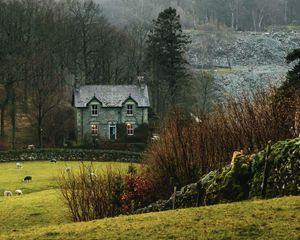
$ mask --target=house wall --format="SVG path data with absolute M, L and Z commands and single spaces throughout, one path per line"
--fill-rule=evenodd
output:
M 98 124 L 98 131 L 99 135 L 98 136 L 99 140 L 109 140 L 109 124 L 128 123 L 134 123 L 135 127 L 143 123 L 148 123 L 148 108 L 143 108 L 137 107 L 137 104 L 133 100 L 129 99 L 124 103 L 123 107 L 102 107 L 101 103 L 95 100 L 89 103 L 87 108 L 77 108 L 77 126 L 78 140 L 81 141 L 86 138 L 91 138 L 91 129 L 90 124 Z M 96 104 L 98 105 L 98 116 L 91 116 L 91 105 Z M 127 116 L 127 104 L 133 104 L 133 116 Z

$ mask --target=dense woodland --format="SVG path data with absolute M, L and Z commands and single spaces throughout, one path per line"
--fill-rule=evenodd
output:
M 217 25 L 231 27 L 237 30 L 246 31 L 250 30 L 261 31 L 273 26 L 299 23 L 300 17 L 298 13 L 300 10 L 300 2 L 296 0 L 153 0 L 149 1 L 143 0 L 96 0 L 102 4 L 105 15 L 115 24 L 122 26 L 130 25 L 133 23 L 146 23 L 150 20 L 156 18 L 159 12 L 170 6 L 176 8 L 181 17 L 184 28 L 196 28 L 205 23 L 213 23 Z
M 262 31 L 275 26 L 296 24 L 300 22 L 299 14 L 300 2 L 296 0 L 266 0 L 262 1 L 250 0 L 191 0 L 177 1 L 155 0 L 148 1 L 124 0 L 102 0 L 95 2 L 87 0 L 44 1 L 30 0 L 0 0 L 0 108 L 1 112 L 0 131 L 1 138 L 7 135 L 6 122 L 10 121 L 13 149 L 16 145 L 17 119 L 18 113 L 28 113 L 38 144 L 43 146 L 43 136 L 54 134 L 53 138 L 59 138 L 71 129 L 73 116 L 71 107 L 72 91 L 76 85 L 85 84 L 136 84 L 138 76 L 143 75 L 150 88 L 153 111 L 163 115 L 173 106 L 183 106 L 194 107 L 190 92 L 193 77 L 183 56 L 190 40 L 183 30 L 200 28 L 204 24 L 213 24 L 220 28 L 231 28 L 235 30 L 249 30 Z M 204 74 L 201 79 L 206 82 L 211 76 Z M 170 40 L 175 44 L 168 48 Z M 199 91 L 199 96 L 207 94 Z

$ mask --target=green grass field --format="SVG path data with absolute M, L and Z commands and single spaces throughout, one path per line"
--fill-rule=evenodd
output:
M 80 162 L 59 162 L 55 164 L 52 164 L 46 161 L 41 162 L 25 162 L 22 169 L 17 169 L 15 163 L 0 163 L 0 234 L 4 232 L 18 231 L 30 227 L 34 227 L 47 226 L 53 224 L 58 224 L 70 222 L 67 209 L 64 205 L 59 192 L 57 184 L 57 176 L 67 167 L 71 167 L 72 171 L 78 171 L 81 164 Z M 129 163 L 110 163 L 94 162 L 93 166 L 99 170 L 104 169 L 110 166 L 114 169 L 126 172 L 128 168 Z M 14 192 L 17 188 L 23 191 L 23 196 L 4 197 L 3 192 L 7 190 Z M 22 181 L 25 175 L 29 175 L 33 177 L 32 181 L 28 183 Z M 83 164 L 90 164 L 88 161 Z
M 56 181 L 56 176 L 68 166 L 72 166 L 72 171 L 78 170 L 80 162 L 60 162 L 54 165 L 47 162 L 29 162 L 24 164 L 24 169 L 15 169 L 15 163 L 0 163 L 0 239 L 24 239 L 28 240 L 35 239 L 87 239 L 103 239 L 107 240 L 124 239 L 128 240 L 137 239 L 151 239 L 155 240 L 162 239 L 247 239 L 277 239 L 300 240 L 300 197 L 286 197 L 269 200 L 258 200 L 178 210 L 129 216 L 123 216 L 82 223 L 71 223 L 67 209 L 62 202 Z M 122 171 L 127 170 L 128 164 L 116 163 L 94 163 L 96 168 L 104 169 L 109 165 Z M 18 188 L 24 190 L 24 195 L 20 196 L 2 197 L 3 190 L 9 190 L 13 191 Z M 32 175 L 34 180 L 30 183 L 23 183 L 22 178 L 26 175 Z
M 108 240 L 125 239 L 125 240 L 144 239 L 156 240 L 161 239 L 209 239 L 213 240 L 218 239 L 242 239 L 246 240 L 253 239 L 273 239 L 300 240 L 300 197 L 285 197 L 269 200 L 260 200 L 218 205 L 212 206 L 186 209 L 130 216 L 122 216 L 115 218 L 109 218 L 90 222 L 66 224 L 58 226 L 54 225 L 46 227 L 25 229 L 24 231 L 9 232 L 5 234 L 0 235 L 0 239 L 24 239 L 28 240 L 39 239 L 79 239 L 83 240 L 98 239 Z

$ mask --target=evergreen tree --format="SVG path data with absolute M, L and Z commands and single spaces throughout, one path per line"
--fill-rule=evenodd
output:
M 286 79 L 278 90 L 277 92 L 277 96 L 280 97 L 290 97 L 296 92 L 300 92 L 300 47 L 299 49 L 295 49 L 287 55 L 286 60 L 288 64 L 298 61 L 288 73 Z
M 188 85 L 188 76 L 186 67 L 187 63 L 184 57 L 185 49 L 188 43 L 190 42 L 189 37 L 182 32 L 182 27 L 180 21 L 180 16 L 176 14 L 176 9 L 172 8 L 168 8 L 159 14 L 158 18 L 153 21 L 153 26 L 147 40 L 148 45 L 147 48 L 147 62 L 152 74 L 152 91 L 156 98 L 156 110 L 163 110 L 158 108 L 158 105 L 163 103 L 167 104 L 168 103 L 161 101 L 166 99 L 166 94 L 168 95 L 170 104 L 173 106 L 179 103 L 184 91 Z M 168 89 L 163 94 L 163 98 L 161 92 L 164 86 Z
M 298 63 L 296 63 L 292 70 L 289 71 L 287 77 L 287 83 L 297 90 L 300 90 L 300 52 L 300 48 L 298 49 L 296 49 L 287 55 L 286 60 L 288 64 L 289 64 L 298 60 Z
M 291 126 L 294 126 L 295 135 L 299 135 L 299 129 L 300 109 L 299 107 L 300 99 L 300 49 L 296 49 L 287 55 L 286 60 L 289 64 L 298 60 L 298 61 L 294 66 L 287 74 L 286 80 L 282 84 L 277 90 L 274 100 L 274 106 L 281 115 L 282 119 L 284 119 L 287 128 L 290 129 Z

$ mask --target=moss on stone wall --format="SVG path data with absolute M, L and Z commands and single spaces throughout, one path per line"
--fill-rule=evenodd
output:
M 205 200 L 205 204 L 214 204 L 222 202 L 227 202 L 243 200 L 248 198 L 251 181 L 252 176 L 251 169 L 251 156 L 247 156 L 242 154 L 242 152 L 236 152 L 233 157 L 230 165 L 223 168 L 220 174 L 216 174 L 215 179 L 207 186 Z
M 181 190 L 176 192 L 176 202 L 175 207 L 178 208 L 206 205 L 244 200 L 253 197 L 261 197 L 262 192 L 262 188 L 265 170 L 265 162 L 268 161 L 268 166 L 266 186 L 266 198 L 288 195 L 300 195 L 300 138 L 279 142 L 254 155 L 245 155 L 241 152 L 234 152 L 232 159 L 231 164 L 225 167 L 219 172 L 214 170 L 201 178 L 197 183 L 193 183 L 181 188 Z M 159 201 L 145 208 L 137 210 L 136 213 L 141 213 L 153 211 L 159 211 L 173 208 L 172 207 L 173 194 L 170 199 L 163 201 Z
M 271 146 L 269 156 L 267 156 L 267 151 L 265 150 L 259 153 L 254 157 L 252 165 L 253 177 L 250 194 L 250 197 L 260 196 L 262 189 L 262 184 L 266 160 L 268 165 L 266 193 L 266 197 L 274 197 L 288 195 L 296 195 L 300 194 L 300 138 L 296 138 L 296 139 L 284 141 L 279 142 Z

